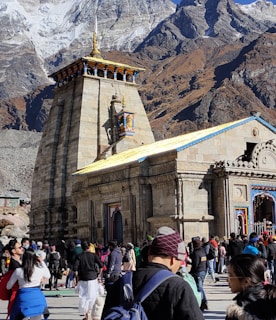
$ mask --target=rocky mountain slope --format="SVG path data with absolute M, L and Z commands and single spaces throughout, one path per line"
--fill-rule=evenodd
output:
M 51 0 L 39 1 L 12 0 L 0 6 L 0 61 L 2 67 L 0 71 L 0 127 L 20 130 L 42 131 L 50 108 L 53 95 L 53 86 L 46 75 L 79 57 L 90 53 L 92 32 L 95 24 L 95 12 L 97 12 L 99 42 L 103 56 L 117 61 L 145 67 L 146 71 L 139 74 L 140 93 L 152 126 L 156 140 L 249 116 L 252 111 L 260 111 L 263 118 L 276 126 L 276 7 L 270 2 L 262 0 L 250 6 L 239 6 L 231 0 L 184 0 L 176 7 L 168 0 L 127 0 L 78 1 L 79 6 L 69 0 L 55 1 Z M 5 191 L 16 188 L 5 183 Z M 10 4 L 15 2 L 19 5 L 13 11 Z M 39 22 L 33 23 L 35 15 L 40 15 Z M 55 15 L 62 13 L 59 20 Z M 2 171 L 0 177 L 6 177 Z M 35 154 L 36 150 L 28 149 Z M 5 162 L 4 168 L 9 167 Z
M 238 43 L 222 45 L 218 48 L 212 48 L 209 39 L 204 41 L 199 47 L 189 53 L 183 53 L 173 56 L 158 64 L 158 68 L 149 75 L 140 91 L 144 101 L 147 101 L 146 108 L 156 137 L 162 138 L 230 121 L 247 116 L 253 111 L 261 111 L 263 118 L 276 126 L 276 64 L 276 29 L 270 29 L 269 31 L 261 35 L 257 39 L 250 42 L 246 46 L 242 46 Z M 163 75 L 160 77 L 160 70 L 164 70 Z
M 18 197 L 27 201 L 30 201 L 31 197 L 31 190 L 32 176 L 36 157 L 42 133 L 36 132 L 12 130 L 0 130 L 0 164 L 1 162 L 0 171 L 0 196 Z
M 0 130 L 0 197 L 8 197 L 15 198 L 12 202 L 12 206 L 9 205 L 5 206 L 4 199 L 0 199 L 0 241 L 5 244 L 9 241 L 9 237 L 13 237 L 20 238 L 28 236 L 29 217 L 31 193 L 32 177 L 37 153 L 42 133 L 37 132 L 13 130 Z M 19 206 L 20 200 L 24 201 Z

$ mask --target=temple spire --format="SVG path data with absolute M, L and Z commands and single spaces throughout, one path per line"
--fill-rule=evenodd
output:
M 102 58 L 101 54 L 98 48 L 97 41 L 97 15 L 95 18 L 95 29 L 93 35 L 93 45 L 92 50 L 90 54 L 92 57 L 101 58 Z

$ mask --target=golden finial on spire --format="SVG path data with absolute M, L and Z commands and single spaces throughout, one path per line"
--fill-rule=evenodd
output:
M 102 58 L 100 51 L 98 50 L 97 39 L 97 15 L 95 18 L 95 30 L 93 34 L 93 46 L 92 50 L 90 54 L 92 57 L 101 58 Z

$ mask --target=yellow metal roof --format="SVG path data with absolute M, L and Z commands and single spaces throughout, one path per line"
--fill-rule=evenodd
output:
M 191 146 L 196 144 L 202 141 L 212 138 L 212 137 L 230 129 L 237 126 L 256 118 L 253 117 L 244 119 L 224 124 L 218 126 L 181 135 L 171 138 L 159 141 L 149 144 L 130 149 L 120 153 L 111 156 L 107 158 L 102 160 L 96 161 L 74 173 L 74 175 L 80 175 L 90 173 L 128 164 L 135 162 L 139 162 L 143 161 L 146 157 L 154 155 L 173 150 L 180 151 Z

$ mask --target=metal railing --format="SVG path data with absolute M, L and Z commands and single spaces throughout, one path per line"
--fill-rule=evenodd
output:
M 275 231 L 276 225 L 271 222 L 266 220 L 267 219 L 263 219 L 263 221 L 256 222 L 250 225 L 251 227 L 252 232 L 256 232 L 258 235 L 262 235 L 264 231 L 267 231 L 269 236 L 275 237 Z

